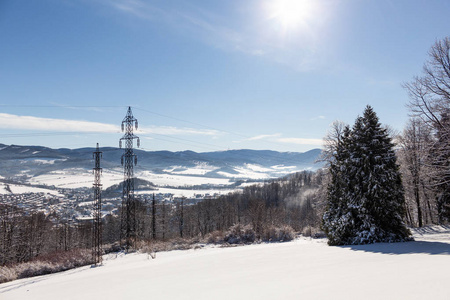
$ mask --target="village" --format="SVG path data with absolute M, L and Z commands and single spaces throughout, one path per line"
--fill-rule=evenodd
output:
M 42 212 L 47 215 L 56 215 L 65 220 L 71 220 L 74 224 L 84 221 L 92 219 L 94 206 L 92 189 L 88 188 L 79 188 L 77 189 L 65 189 L 49 190 L 49 192 L 30 192 L 18 194 L 8 193 L 0 194 L 0 204 L 11 205 L 18 208 L 27 214 Z M 207 199 L 214 199 L 218 197 L 218 193 L 211 194 L 207 193 L 198 193 L 193 192 L 191 197 L 181 197 L 171 193 L 166 193 L 146 191 L 137 193 L 135 198 L 145 205 L 148 205 L 154 198 L 157 203 L 164 203 L 168 205 L 174 205 L 178 202 L 183 201 L 184 205 L 191 205 Z M 122 197 L 102 198 L 102 219 L 108 215 L 117 216 L 122 203 Z

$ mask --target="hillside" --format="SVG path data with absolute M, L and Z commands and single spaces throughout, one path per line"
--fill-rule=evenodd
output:
M 105 256 L 104 265 L 96 268 L 85 267 L 61 273 L 26 279 L 0 284 L 0 298 L 5 300 L 24 299 L 46 300 L 59 299 L 210 299 L 365 299 L 450 299 L 450 292 L 448 288 L 450 261 L 450 228 L 436 226 L 415 231 L 415 242 L 338 247 L 327 246 L 325 240 L 311 240 L 307 238 L 300 238 L 292 242 L 277 244 L 263 244 L 231 248 L 208 248 L 199 250 L 177 251 L 158 253 L 155 260 L 145 254 L 113 255 Z
M 321 149 L 314 149 L 304 153 L 288 152 L 280 152 L 264 150 L 235 150 L 199 153 L 191 151 L 174 152 L 164 151 L 145 151 L 137 149 L 135 152 L 138 158 L 138 164 L 135 168 L 136 177 L 147 180 L 158 186 L 182 187 L 200 185 L 228 186 L 239 180 L 261 180 L 279 177 L 301 170 L 316 170 L 323 165 L 315 162 L 321 153 Z M 11 179 L 17 182 L 39 185 L 52 185 L 63 188 L 92 187 L 92 177 L 91 172 L 93 165 L 92 154 L 95 148 L 65 149 L 54 149 L 37 146 L 28 146 L 4 145 L 0 144 L 0 176 Z M 100 149 L 103 153 L 102 160 L 104 188 L 118 183 L 123 179 L 121 163 L 122 149 L 109 147 Z

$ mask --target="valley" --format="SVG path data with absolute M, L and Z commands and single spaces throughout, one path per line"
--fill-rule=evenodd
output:
M 248 185 L 257 184 L 303 170 L 316 170 L 323 165 L 316 163 L 321 151 L 316 149 L 304 153 L 246 150 L 234 150 L 218 152 L 197 153 L 190 151 L 177 152 L 161 151 L 154 152 L 137 150 L 138 162 L 134 169 L 136 198 L 146 201 L 154 196 L 159 201 L 171 202 L 183 197 L 187 203 L 195 203 L 204 199 L 212 199 L 242 189 Z M 36 146 L 0 145 L 0 204 L 11 204 L 28 211 L 41 211 L 47 214 L 54 212 L 66 219 L 81 220 L 92 217 L 93 160 L 91 155 L 95 148 L 69 149 L 54 149 Z M 121 190 L 119 186 L 124 177 L 120 160 L 123 150 L 116 148 L 103 148 L 102 169 L 101 180 L 103 193 L 102 215 L 116 214 L 121 202 Z

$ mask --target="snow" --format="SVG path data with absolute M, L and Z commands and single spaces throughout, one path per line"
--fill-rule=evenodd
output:
M 219 168 L 206 164 L 208 163 L 197 163 L 195 167 L 189 168 L 188 168 L 181 166 L 173 166 L 169 168 L 164 170 L 164 172 L 173 173 L 171 174 L 190 175 L 204 175 L 210 172 L 217 170 Z
M 49 189 L 33 187 L 25 185 L 15 184 L 10 184 L 0 183 L 0 194 L 11 194 L 7 189 L 6 189 L 8 185 L 10 190 L 11 190 L 12 194 L 20 194 L 33 193 L 38 193 L 51 194 L 57 196 L 64 196 L 57 191 Z
M 166 186 L 164 185 L 179 187 L 207 184 L 222 185 L 228 185 L 231 183 L 229 179 L 218 178 L 214 178 L 195 176 L 190 176 L 166 174 L 155 174 L 149 171 L 137 172 L 136 177 L 144 179 L 153 183 L 159 186 Z
M 218 171 L 217 174 L 218 174 L 225 177 L 232 178 L 242 178 L 256 180 L 262 180 L 272 178 L 269 174 L 256 172 L 253 171 L 243 167 L 235 167 L 234 170 L 238 173 L 234 173 L 234 174 L 222 171 Z
M 292 172 L 296 169 L 296 166 L 288 166 L 280 165 L 277 165 L 270 167 L 275 170 L 280 170 Z
M 96 268 L 84 267 L 61 273 L 14 281 L 9 283 L 0 284 L 0 300 L 27 299 L 44 300 L 61 299 L 235 299 L 431 299 L 450 299 L 448 284 L 450 277 L 450 227 L 433 227 L 428 230 L 416 231 L 416 242 L 339 247 L 326 246 L 326 240 L 312 240 L 308 238 L 299 238 L 292 242 L 277 244 L 263 244 L 230 248 L 205 247 L 206 249 L 157 253 L 156 260 L 145 254 L 109 255 L 104 257 L 104 265 Z
M 41 159 L 29 158 L 31 159 L 27 159 L 21 160 L 21 163 L 32 161 L 35 163 L 42 164 L 47 164 L 51 165 L 56 163 L 55 162 L 65 161 L 67 159 L 49 159 L 39 158 Z
M 231 173 L 222 171 L 218 171 L 217 174 L 225 177 L 232 178 L 243 178 L 257 180 L 263 180 L 272 178 L 277 177 L 281 177 L 288 174 L 292 173 L 296 171 L 302 171 L 300 170 L 296 170 L 297 167 L 293 166 L 276 165 L 269 167 L 269 168 L 254 164 L 246 164 L 241 167 L 235 167 L 233 168 L 236 173 Z
M 135 194 L 151 194 L 155 193 L 156 194 L 160 193 L 165 194 L 173 194 L 174 197 L 186 197 L 188 198 L 193 197 L 198 194 L 203 194 L 216 195 L 214 194 L 222 195 L 226 195 L 230 193 L 236 192 L 236 189 L 205 189 L 197 190 L 186 188 L 187 189 L 176 188 L 178 189 L 170 188 L 158 188 L 155 190 L 148 190 L 136 191 Z
M 234 172 L 230 172 L 218 171 L 219 168 L 203 163 L 198 163 L 195 167 L 189 168 L 178 166 L 174 166 L 162 170 L 167 173 L 159 173 L 146 170 L 145 171 L 135 170 L 135 177 L 149 181 L 158 186 L 163 187 L 172 187 L 189 189 L 190 186 L 210 185 L 219 186 L 226 186 L 232 184 L 236 178 L 259 180 L 260 181 L 282 176 L 293 172 L 296 167 L 277 165 L 267 168 L 254 164 L 246 164 L 245 166 L 233 168 Z M 36 185 L 45 185 L 54 186 L 58 188 L 81 188 L 85 187 L 90 188 L 93 184 L 93 176 L 92 171 L 80 168 L 71 168 L 69 169 L 53 171 L 29 178 L 29 183 Z M 105 189 L 122 181 L 124 177 L 122 168 L 113 168 L 111 169 L 104 169 L 101 178 L 102 187 Z M 36 159 L 31 159 L 42 164 L 53 164 L 58 160 Z M 209 176 L 209 173 L 215 173 L 224 178 L 218 178 L 213 175 Z
M 245 164 L 245 167 L 250 170 L 255 172 L 259 172 L 262 173 L 273 171 L 271 169 L 263 167 L 259 165 L 253 164 Z
M 40 184 L 53 185 L 59 188 L 71 188 L 92 187 L 93 183 L 93 176 L 92 171 L 88 171 L 83 169 L 72 168 L 74 169 L 70 169 L 62 171 L 56 171 L 33 177 L 28 181 L 32 184 Z M 102 187 L 106 189 L 107 188 L 115 184 L 117 184 L 123 181 L 123 173 L 120 172 L 104 170 L 102 173 L 101 179 Z
M 271 178 L 269 174 L 264 172 L 262 167 L 260 168 L 259 169 L 257 165 L 251 165 L 247 164 L 243 167 L 236 167 L 233 169 L 239 173 L 239 175 L 234 175 L 234 177 L 239 177 L 253 179 L 266 179 Z

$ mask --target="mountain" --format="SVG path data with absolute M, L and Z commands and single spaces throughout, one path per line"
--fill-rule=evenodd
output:
M 198 153 L 191 151 L 172 152 L 168 151 L 146 151 L 135 149 L 134 151 L 138 159 L 138 163 L 135 169 L 136 174 L 161 174 L 177 176 L 203 177 L 214 178 L 224 178 L 236 180 L 247 179 L 264 179 L 278 177 L 301 170 L 315 170 L 322 167 L 322 163 L 315 163 L 321 153 L 321 149 L 314 149 L 304 153 L 292 152 L 281 152 L 265 150 L 234 150 Z M 0 176 L 24 181 L 28 181 L 47 174 L 80 173 L 90 172 L 93 167 L 93 152 L 96 148 L 65 149 L 67 148 L 55 149 L 39 146 L 28 146 L 6 145 L 0 144 Z M 109 147 L 99 149 L 103 152 L 101 164 L 104 172 L 114 171 L 119 175 L 121 171 L 121 158 L 124 149 Z M 42 180 L 38 182 L 45 184 Z

